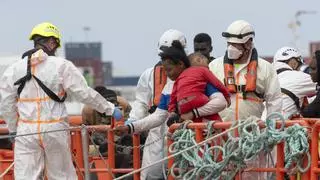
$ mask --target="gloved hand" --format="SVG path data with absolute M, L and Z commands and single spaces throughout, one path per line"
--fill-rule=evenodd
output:
M 127 125 L 135 121 L 136 120 L 131 119 L 127 119 L 124 123 L 124 125 Z
M 116 106 L 112 115 L 116 120 L 121 120 L 122 118 L 122 111 L 118 108 Z
M 167 121 L 167 125 L 169 128 L 172 124 L 176 123 L 179 123 L 180 121 L 180 116 L 178 114 L 174 113 L 173 113 L 171 114 L 170 114 L 168 119 Z

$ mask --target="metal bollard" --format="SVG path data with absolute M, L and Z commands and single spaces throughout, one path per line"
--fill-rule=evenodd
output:
M 87 129 L 85 125 L 82 125 L 81 132 L 82 145 L 83 153 L 84 168 L 85 180 L 90 180 L 89 164 L 88 160 L 89 162 L 88 155 L 88 134 Z

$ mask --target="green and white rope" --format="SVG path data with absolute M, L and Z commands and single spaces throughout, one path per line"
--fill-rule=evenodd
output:
M 189 151 L 185 151 L 175 157 L 175 161 L 172 167 L 169 171 L 172 176 L 177 179 L 181 179 L 182 178 L 186 180 L 197 179 L 231 179 L 236 175 L 238 171 L 246 167 L 246 162 L 254 159 L 258 156 L 260 152 L 271 152 L 274 146 L 281 142 L 285 142 L 285 167 L 289 172 L 293 174 L 297 172 L 305 172 L 310 168 L 311 160 L 309 150 L 309 146 L 306 128 L 296 124 L 285 129 L 285 118 L 279 113 L 274 113 L 267 117 L 266 128 L 260 129 L 257 119 L 256 117 L 250 117 L 244 121 L 249 122 L 238 128 L 239 133 L 239 137 L 232 137 L 232 133 L 228 133 L 229 138 L 224 144 L 223 146 L 217 145 L 210 147 L 208 142 L 206 145 L 196 147 Z M 197 144 L 195 140 L 195 133 L 184 125 L 183 127 L 175 131 L 175 132 L 172 136 L 173 142 L 169 148 L 169 152 L 173 155 L 189 147 L 194 146 Z M 209 123 L 206 139 L 210 138 L 212 135 L 212 123 Z M 276 129 L 276 120 L 281 120 L 282 124 L 280 129 Z M 222 160 L 218 161 L 217 156 L 217 151 L 222 154 Z M 303 165 L 303 161 L 306 156 L 308 163 L 305 168 Z M 235 126 L 236 124 L 231 125 Z

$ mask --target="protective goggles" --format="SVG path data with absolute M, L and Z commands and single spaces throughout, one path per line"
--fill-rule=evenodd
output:
M 283 60 L 277 60 L 280 62 L 287 62 L 292 58 L 293 58 L 300 63 L 304 64 L 304 61 L 302 57 L 300 56 L 298 57 L 290 57 L 289 59 Z
M 303 64 L 304 64 L 304 60 L 301 56 L 296 58 L 297 60 L 298 61 Z
M 241 39 L 247 36 L 253 34 L 251 35 L 255 35 L 255 32 L 250 32 L 242 34 L 232 34 L 227 32 L 223 32 L 222 35 L 223 37 L 228 38 L 236 38 Z
M 167 46 L 163 45 L 158 48 L 162 51 L 165 51 L 163 50 L 170 48 Z

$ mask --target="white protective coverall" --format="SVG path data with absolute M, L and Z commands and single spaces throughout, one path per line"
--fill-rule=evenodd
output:
M 136 95 L 136 99 L 133 104 L 131 112 L 129 116 L 132 121 L 136 120 L 140 120 L 148 115 L 149 115 L 148 109 L 155 104 L 153 104 L 154 92 L 154 84 L 155 84 L 154 80 L 155 72 L 154 67 L 147 69 L 141 75 L 137 85 Z M 183 47 L 186 47 L 186 40 L 185 36 L 182 32 L 173 29 L 169 29 L 163 33 L 159 40 L 158 45 L 158 52 L 162 52 L 161 47 L 165 46 L 170 47 L 173 40 L 179 40 Z M 157 127 L 149 131 L 148 137 L 146 143 L 153 141 L 153 137 L 160 137 L 160 127 Z M 149 159 L 146 157 L 150 150 L 149 147 L 145 147 L 143 155 L 143 164 L 145 164 L 145 159 Z M 141 171 L 141 179 L 145 179 L 149 173 L 152 177 L 152 172 L 148 172 L 148 170 Z M 168 77 L 166 82 L 170 81 Z M 171 94 L 171 89 L 170 92 Z
M 289 65 L 283 62 L 274 62 L 273 64 L 276 69 L 276 70 L 284 68 L 291 69 L 291 70 L 284 71 L 278 74 L 281 89 L 282 88 L 284 88 L 290 91 L 298 97 L 300 102 L 300 108 L 302 104 L 304 97 L 308 97 L 313 96 L 316 94 L 316 83 L 313 82 L 310 75 L 305 73 L 301 71 L 297 71 L 293 70 L 292 69 Z M 293 100 L 287 95 L 283 93 L 282 94 L 282 110 L 283 114 L 285 117 L 289 117 L 295 114 L 299 114 L 299 111 L 296 106 Z
M 19 97 L 18 98 L 17 91 L 18 86 L 14 86 L 14 82 L 26 75 L 27 65 L 27 57 L 11 65 L 4 73 L 1 79 L 0 90 L 2 98 L 0 106 L 0 110 L 8 126 L 10 132 L 17 132 L 17 135 L 64 129 L 69 127 L 68 116 L 65 104 L 56 102 L 49 98 L 45 92 L 39 87 L 34 78 L 27 82 Z M 45 173 L 49 180 L 74 180 L 78 179 L 72 161 L 70 150 L 70 131 L 61 131 L 59 132 L 49 133 L 16 137 L 15 139 L 14 160 L 15 164 L 14 168 L 15 180 L 37 180 L 42 178 Z M 31 72 L 43 82 L 48 88 L 61 97 L 65 92 L 75 97 L 81 102 L 89 105 L 101 113 L 106 112 L 107 115 L 111 115 L 114 110 L 114 105 L 106 100 L 98 93 L 89 87 L 81 73 L 70 61 L 61 58 L 49 56 L 41 50 L 39 50 L 31 56 Z
M 164 158 L 164 150 L 166 147 L 164 144 L 165 137 L 167 130 L 166 120 L 167 120 L 169 114 L 167 110 L 168 110 L 168 105 L 170 100 L 170 96 L 172 91 L 174 82 L 168 79 L 168 80 L 162 92 L 161 99 L 157 109 L 154 113 L 140 120 L 132 122 L 129 126 L 131 126 L 134 132 L 142 132 L 151 129 L 147 138 L 146 142 L 147 146 L 144 147 L 144 152 L 142 166 L 143 167 L 147 166 L 155 162 Z M 197 108 L 200 116 L 206 116 L 211 115 L 217 113 L 222 110 L 227 106 L 227 102 L 222 94 L 223 93 L 210 91 L 208 92 L 212 93 L 210 96 L 210 101 L 205 105 L 199 108 Z M 164 163 L 160 163 L 150 167 L 142 171 L 141 176 L 141 180 L 148 180 L 159 179 L 163 178 L 163 174 L 162 169 Z
M 131 120 L 140 120 L 149 115 L 148 111 L 154 95 L 154 67 L 145 70 L 140 77 L 137 85 L 136 94 L 136 99 L 132 106 L 132 109 L 129 116 Z M 149 131 L 148 136 L 144 144 L 148 144 L 154 141 L 160 137 L 161 137 L 163 133 L 161 133 L 161 126 L 153 128 Z M 148 176 L 153 177 L 157 177 L 161 178 L 162 176 L 161 167 L 161 163 L 158 167 L 158 171 L 152 171 L 152 169 L 146 169 L 141 172 L 141 180 L 146 179 Z M 152 147 L 148 146 L 143 148 L 142 167 L 150 162 L 149 157 L 150 151 L 152 155 Z M 172 84 L 173 85 L 172 81 L 167 77 L 167 82 L 168 86 Z M 160 148 L 156 146 L 162 146 L 162 143 L 154 145 L 154 149 Z M 160 154 L 155 152 L 156 156 Z M 159 151 L 163 151 L 161 147 Z M 160 172 L 160 174 L 157 173 Z M 170 92 L 171 94 L 171 89 Z
M 258 58 L 257 75 L 256 86 L 256 92 L 263 95 L 263 99 L 258 98 L 254 93 L 248 93 L 246 101 L 243 98 L 242 93 L 235 93 L 231 94 L 231 106 L 220 113 L 221 118 L 225 121 L 230 121 L 248 118 L 251 115 L 255 116 L 260 118 L 264 109 L 263 101 L 266 101 L 267 115 L 273 112 L 281 112 L 282 107 L 281 92 L 279 83 L 276 72 L 272 65 L 264 59 Z M 209 68 L 217 77 L 221 82 L 224 82 L 224 58 L 223 56 L 216 59 L 209 64 Z M 249 60 L 246 64 L 242 64 L 238 67 L 235 67 L 235 74 L 234 76 L 238 85 L 246 85 L 245 75 L 247 72 L 247 67 Z
M 141 75 L 138 82 L 136 92 L 136 99 L 132 105 L 132 109 L 129 116 L 130 116 L 129 120 L 139 120 L 149 115 L 148 111 L 152 102 L 152 101 L 154 94 L 154 67 L 145 70 Z M 168 79 L 167 77 L 167 82 L 170 81 L 169 77 Z
M 242 93 L 235 93 L 231 94 L 231 106 L 219 113 L 223 121 L 228 121 L 243 120 L 247 119 L 251 115 L 261 118 L 263 112 L 265 107 L 264 106 L 263 101 L 265 101 L 268 116 L 271 112 L 281 112 L 282 106 L 281 92 L 279 83 L 276 72 L 272 65 L 264 59 L 258 58 L 257 74 L 256 87 L 256 92 L 263 95 L 263 99 L 258 98 L 254 93 L 247 93 L 247 98 L 245 101 L 243 98 Z M 224 57 L 219 57 L 213 61 L 209 64 L 209 68 L 216 76 L 222 82 L 224 82 Z M 234 75 L 237 85 L 246 85 L 245 75 L 247 72 L 247 66 L 249 62 L 248 58 L 248 62 L 239 66 L 235 66 L 235 75 Z M 249 167 L 266 167 L 267 163 L 266 154 L 260 153 L 257 160 L 246 162 Z M 267 173 L 262 173 L 260 174 L 252 172 L 242 172 L 242 179 L 251 180 L 258 180 L 267 179 L 263 177 Z
M 130 113 L 130 120 L 140 120 L 149 115 L 148 111 L 153 100 L 154 94 L 154 67 L 145 70 L 141 75 L 137 85 L 136 94 L 136 99 L 133 104 L 132 109 Z M 147 140 L 146 138 L 145 145 L 158 139 L 164 134 L 161 131 L 161 125 L 149 130 Z M 147 179 L 147 177 L 157 177 L 162 178 L 161 163 L 156 171 L 152 171 L 152 169 L 146 169 L 141 172 L 141 179 Z M 150 163 L 150 159 L 149 154 L 155 154 L 155 156 L 159 156 L 158 151 L 153 153 L 152 147 L 148 146 L 143 148 L 142 166 Z M 167 77 L 167 85 L 171 94 L 171 89 L 173 85 L 172 81 Z M 154 145 L 154 149 L 158 149 L 160 148 L 156 146 L 162 146 L 161 140 L 158 143 Z M 159 151 L 163 152 L 161 147 Z

